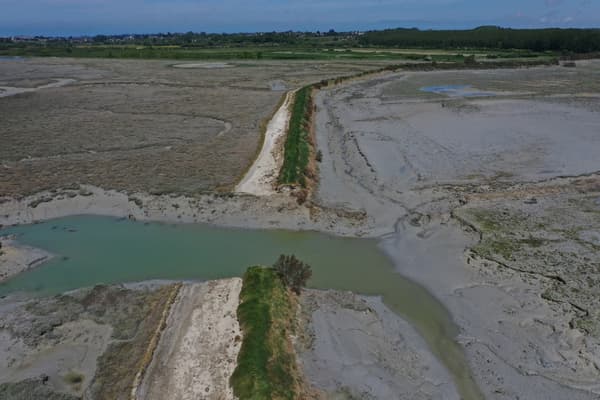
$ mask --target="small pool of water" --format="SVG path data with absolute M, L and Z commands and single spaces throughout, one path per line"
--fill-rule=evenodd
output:
M 496 96 L 496 93 L 490 92 L 481 91 L 469 85 L 442 85 L 440 86 L 429 86 L 420 88 L 421 91 L 425 92 L 445 95 L 451 97 L 485 97 Z
M 269 84 L 270 90 L 273 91 L 285 91 L 287 90 L 287 86 L 285 82 L 281 80 L 277 80 L 275 81 L 271 81 Z
M 48 251 L 56 255 L 54 259 L 34 269 L 27 271 L 0 285 L 0 295 L 23 291 L 39 295 L 49 295 L 98 284 L 110 284 L 158 279 L 175 280 L 208 280 L 242 275 L 246 268 L 253 265 L 272 265 L 280 254 L 294 254 L 312 267 L 313 276 L 308 285 L 314 288 L 347 290 L 366 295 L 380 295 L 388 307 L 414 325 L 434 353 L 455 377 L 461 393 L 469 393 L 473 384 L 462 350 L 455 340 L 458 330 L 446 309 L 421 286 L 395 272 L 392 264 L 380 249 L 376 240 L 344 238 L 313 232 L 298 232 L 279 230 L 252 230 L 224 228 L 199 224 L 179 224 L 145 223 L 99 216 L 73 216 L 31 225 L 21 226 L 0 230 L 0 234 L 16 234 L 19 242 Z

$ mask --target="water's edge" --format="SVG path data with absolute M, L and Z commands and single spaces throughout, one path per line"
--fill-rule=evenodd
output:
M 309 283 L 311 288 L 345 290 L 365 295 L 381 296 L 384 302 L 392 311 L 408 321 L 423 337 L 432 352 L 459 381 L 466 377 L 455 376 L 459 366 L 447 363 L 464 361 L 463 351 L 456 341 L 458 330 L 446 308 L 421 285 L 396 272 L 392 263 L 381 247 L 382 240 L 338 237 L 316 232 L 300 232 L 280 230 L 257 230 L 225 228 L 200 224 L 173 224 L 138 222 L 111 217 L 89 216 L 72 216 L 30 225 L 23 225 L 0 230 L 0 234 L 15 234 L 21 243 L 46 250 L 58 256 L 38 268 L 27 271 L 0 285 L 0 295 L 23 291 L 39 295 L 52 295 L 87 286 L 154 280 L 205 280 L 241 276 L 247 267 L 256 264 L 271 265 L 280 254 L 294 254 L 313 267 L 313 277 Z

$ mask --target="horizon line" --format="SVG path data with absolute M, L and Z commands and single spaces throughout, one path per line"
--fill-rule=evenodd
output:
M 92 34 L 88 33 L 74 34 L 45 34 L 41 33 L 35 34 L 6 34 L 0 35 L 0 38 L 24 38 L 28 37 L 33 38 L 64 38 L 105 36 L 109 37 L 120 36 L 166 35 L 182 35 L 190 33 L 195 34 L 218 35 L 248 35 L 278 33 L 328 33 L 333 32 L 341 34 L 346 33 L 357 33 L 384 31 L 389 30 L 416 30 L 424 32 L 431 31 L 465 31 L 476 30 L 482 28 L 494 28 L 510 30 L 600 30 L 600 27 L 562 27 L 558 26 L 536 27 L 513 27 L 507 26 L 485 24 L 467 28 L 430 28 L 408 27 L 400 27 L 402 26 L 374 29 L 349 29 L 337 30 L 333 28 L 322 30 L 296 30 L 292 29 L 286 30 L 275 30 L 255 31 L 251 30 L 241 31 L 222 32 L 212 31 L 196 31 L 192 30 L 184 31 L 159 31 L 108 33 L 98 33 Z

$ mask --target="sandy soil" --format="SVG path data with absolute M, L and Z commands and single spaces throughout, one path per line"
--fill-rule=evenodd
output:
M 431 355 L 422 339 L 410 325 L 392 312 L 377 298 L 359 296 L 346 292 L 306 290 L 301 297 L 302 319 L 301 332 L 296 342 L 301 364 L 310 383 L 325 393 L 325 398 L 340 399 L 460 399 L 451 378 L 443 366 Z
M 221 400 L 234 399 L 233 392 L 229 385 L 229 379 L 234 370 L 241 343 L 241 334 L 236 315 L 242 283 L 241 278 L 232 279 L 185 285 L 181 290 L 167 320 L 167 326 L 163 332 L 151 364 L 137 393 L 137 399 L 217 399 Z
M 0 236 L 0 282 L 4 281 L 28 269 L 33 268 L 49 260 L 52 256 L 51 254 L 42 250 L 19 244 L 14 238 L 5 236 Z
M 398 74 L 323 92 L 317 98 L 317 120 L 318 146 L 324 153 L 318 197 L 321 204 L 365 211 L 378 227 L 393 232 L 382 239 L 382 246 L 394 262 L 398 271 L 422 284 L 448 308 L 461 330 L 458 340 L 463 344 L 472 373 L 486 398 L 593 399 L 599 396 L 598 337 L 588 326 L 573 325 L 582 314 L 568 299 L 586 298 L 563 290 L 558 302 L 548 295 L 548 275 L 555 274 L 545 260 L 550 254 L 576 248 L 571 245 L 533 249 L 522 262 L 509 260 L 501 267 L 484 257 L 475 259 L 468 253 L 480 243 L 481 235 L 454 218 L 456 208 L 475 199 L 470 194 L 493 194 L 517 183 L 524 194 L 518 204 L 528 201 L 540 213 L 542 205 L 528 199 L 543 190 L 528 181 L 547 181 L 563 187 L 557 191 L 593 193 L 596 189 L 576 186 L 577 178 L 561 179 L 563 175 L 588 174 L 600 170 L 597 154 L 600 150 L 600 120 L 596 111 L 597 100 L 587 95 L 585 100 L 576 93 L 600 72 L 597 64 L 576 72 L 558 68 L 503 71 Z M 419 88 L 445 84 L 469 84 L 481 90 L 510 93 L 490 98 L 455 98 L 424 93 Z M 573 268 L 567 258 L 553 260 L 551 266 L 560 265 L 573 283 L 559 284 L 585 293 L 587 280 L 595 278 L 597 255 L 586 256 L 588 268 Z M 531 226 L 520 226 L 500 245 L 492 246 L 490 253 L 494 258 L 506 242 L 512 243 L 534 231 Z M 572 229 L 596 235 L 596 230 L 589 228 L 589 217 L 571 212 Z M 544 209 L 564 209 L 550 190 Z M 507 212 L 501 195 L 494 211 L 501 216 Z M 533 260 L 538 260 L 539 267 L 531 273 L 521 273 Z M 571 97 L 556 99 L 557 93 L 573 93 Z M 589 84 L 586 93 L 596 90 L 595 84 Z M 529 211 L 517 218 L 527 220 Z
M 270 120 L 266 128 L 263 146 L 258 156 L 246 174 L 235 188 L 235 192 L 251 194 L 258 196 L 266 196 L 274 194 L 279 172 L 283 164 L 283 148 L 291 114 L 290 107 L 294 97 L 294 91 L 287 93 L 283 103 Z

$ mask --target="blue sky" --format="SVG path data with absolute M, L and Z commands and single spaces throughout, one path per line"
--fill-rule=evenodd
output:
M 203 31 L 210 32 L 234 32 L 288 30 L 360 30 L 399 27 L 439 28 L 469 28 L 481 25 L 498 25 L 512 27 L 600 27 L 600 0 L 343 0 L 105 0 L 0 0 L 0 35 L 62 35 L 130 33 Z

